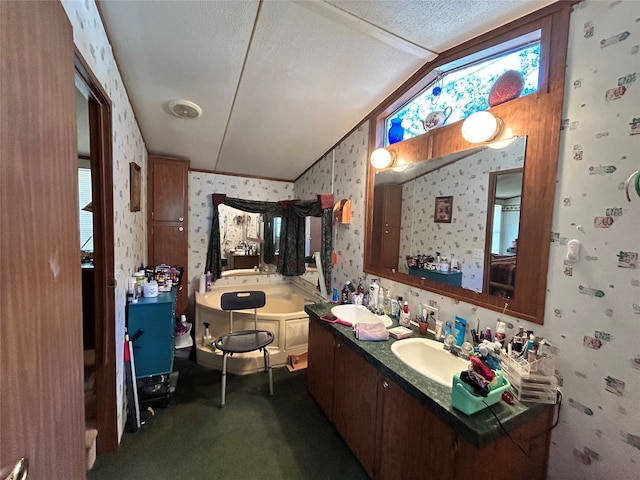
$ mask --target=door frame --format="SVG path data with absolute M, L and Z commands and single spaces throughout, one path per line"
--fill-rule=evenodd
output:
M 101 454 L 117 450 L 119 441 L 117 419 L 116 358 L 115 331 L 115 290 L 116 282 L 114 272 L 114 219 L 113 196 L 112 121 L 112 102 L 76 46 L 75 51 L 75 72 L 83 81 L 88 89 L 90 153 L 93 199 L 94 266 L 95 286 L 94 294 L 95 310 L 95 363 L 96 375 L 95 380 L 97 415 L 96 419 L 98 432 L 97 445 L 97 453 Z

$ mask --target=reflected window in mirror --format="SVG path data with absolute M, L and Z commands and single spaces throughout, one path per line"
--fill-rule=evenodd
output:
M 490 252 L 485 270 L 487 274 L 485 282 L 491 295 L 512 299 L 515 295 L 517 252 L 517 244 L 519 232 L 521 198 L 522 192 L 523 168 L 505 171 L 491 172 L 489 180 L 489 217 L 488 224 L 491 228 L 487 230 L 487 239 L 486 243 L 490 248 Z
M 433 79 L 421 92 L 385 119 L 386 128 L 385 145 L 412 138 L 442 125 L 464 119 L 473 113 L 486 110 L 505 99 L 504 95 L 509 94 L 511 99 L 537 92 L 539 80 L 540 52 L 540 29 L 536 31 L 475 54 L 470 58 L 459 59 L 437 68 L 431 75 Z M 494 86 L 499 78 L 502 86 L 499 93 Z

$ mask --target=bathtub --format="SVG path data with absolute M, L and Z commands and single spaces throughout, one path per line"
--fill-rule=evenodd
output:
M 309 319 L 303 308 L 311 296 L 303 290 L 287 282 L 268 283 L 214 286 L 212 292 L 202 293 L 196 292 L 196 359 L 198 364 L 213 369 L 222 370 L 222 354 L 203 344 L 202 337 L 204 330 L 203 322 L 208 322 L 211 335 L 214 339 L 229 332 L 229 313 L 220 309 L 220 298 L 222 293 L 239 291 L 262 290 L 266 295 L 266 305 L 258 310 L 258 329 L 268 330 L 274 333 L 274 341 L 268 346 L 272 367 L 285 366 L 288 355 L 307 352 Z M 227 357 L 227 371 L 234 374 L 242 375 L 258 372 L 264 368 L 263 354 L 258 351 L 235 355 Z M 234 312 L 233 331 L 253 329 L 254 314 L 253 310 L 245 312 Z

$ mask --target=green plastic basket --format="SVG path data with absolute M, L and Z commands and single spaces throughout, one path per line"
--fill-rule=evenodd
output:
M 498 373 L 497 375 L 498 381 L 497 385 L 491 389 L 487 397 L 480 396 L 473 393 L 471 387 L 460 380 L 459 374 L 454 374 L 452 382 L 452 391 L 451 395 L 453 407 L 459 410 L 467 415 L 471 415 L 491 405 L 498 403 L 501 399 L 502 393 L 510 387 L 509 381 Z

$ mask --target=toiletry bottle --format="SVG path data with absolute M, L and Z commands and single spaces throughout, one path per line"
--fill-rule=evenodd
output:
M 461 317 L 457 316 L 455 318 L 454 330 L 453 334 L 454 334 L 457 346 L 461 346 L 465 341 L 466 329 L 467 321 Z
M 346 304 L 349 303 L 349 290 L 347 284 L 344 284 L 343 288 L 341 292 L 341 302 L 342 304 Z
M 210 323 L 206 322 L 202 322 L 205 328 L 202 339 L 204 347 L 205 346 L 210 346 L 212 341 L 212 338 L 209 329 Z
M 392 299 L 391 302 L 391 317 L 395 319 L 397 319 L 399 314 L 400 307 L 397 299 Z
M 406 300 L 403 305 L 402 310 L 400 314 L 400 320 L 399 322 L 401 326 L 408 327 L 410 324 L 410 315 L 409 310 L 408 303 Z
M 387 289 L 385 295 L 383 302 L 383 306 L 384 314 L 389 315 L 391 314 L 391 304 L 390 289 Z
M 384 306 L 384 290 L 383 288 L 379 288 L 378 294 L 377 305 L 378 310 L 383 310 Z
M 506 332 L 505 334 L 506 327 L 505 322 L 498 320 L 497 322 L 495 339 L 500 342 L 502 342 L 506 337 Z
M 396 320 L 400 321 L 400 315 L 403 309 L 403 298 L 402 296 L 398 296 L 397 299 L 398 309 L 396 313 Z
M 378 278 L 373 278 L 370 286 L 369 295 L 369 306 L 374 308 L 377 307 L 377 303 L 379 292 L 379 288 L 380 288 L 377 282 Z
M 206 292 L 210 292 L 212 291 L 213 279 L 211 272 L 207 272 L 205 276 L 205 288 Z
M 205 273 L 202 273 L 200 277 L 199 286 L 199 293 L 205 293 L 206 291 L 206 277 Z

